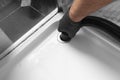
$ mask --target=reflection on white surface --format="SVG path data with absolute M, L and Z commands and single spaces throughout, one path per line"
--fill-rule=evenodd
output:
M 0 53 L 6 49 L 7 47 L 8 49 L 8 45 L 9 46 L 13 43 L 12 40 L 10 40 L 8 36 L 4 33 L 4 32 L 0 27 Z
M 7 68 L 3 66 L 3 70 L 0 70 L 0 80 L 119 80 L 120 78 L 120 63 L 119 65 L 120 60 L 119 51 L 110 45 L 106 42 L 101 39 L 100 39 L 85 29 L 81 29 L 75 38 L 69 43 L 60 42 L 58 39 L 58 36 L 59 34 L 56 29 L 58 25 L 58 22 L 54 23 L 56 24 L 53 24 L 48 28 L 44 32 L 44 37 L 37 37 L 34 41 L 31 46 L 28 46 L 28 48 L 21 52 L 21 56 L 20 53 L 12 63 L 7 64 Z M 48 26 L 48 24 L 42 27 L 45 28 L 45 26 Z M 36 33 L 37 34 L 40 32 Z
M 21 7 L 30 6 L 31 4 L 31 0 L 21 0 Z

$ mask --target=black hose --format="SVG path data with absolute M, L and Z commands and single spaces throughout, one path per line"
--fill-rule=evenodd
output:
M 93 16 L 88 16 L 85 18 L 80 22 L 82 24 L 79 26 L 85 27 L 83 26 L 87 26 L 97 28 L 103 31 L 111 36 L 117 40 L 120 41 L 120 26 L 117 25 L 110 21 L 99 17 Z M 70 38 L 69 38 L 68 34 L 64 32 L 60 35 L 60 38 L 64 41 L 69 41 L 72 39 Z M 62 7 L 58 5 L 58 12 L 63 12 L 63 11 Z
M 117 25 L 105 19 L 99 17 L 91 16 L 87 16 L 87 17 L 83 19 L 80 23 L 81 25 L 80 26 L 81 28 L 85 26 L 97 28 L 105 32 L 106 33 L 107 33 L 114 38 L 119 41 L 120 41 L 120 26 Z M 71 39 L 68 35 L 67 33 L 63 32 L 60 36 L 61 40 L 66 41 L 67 42 L 71 40 Z
M 117 40 L 120 41 L 120 26 L 117 25 L 105 19 L 98 17 L 93 16 L 90 16 L 86 17 L 86 18 L 82 20 L 82 26 L 88 26 L 97 28 L 107 33 Z

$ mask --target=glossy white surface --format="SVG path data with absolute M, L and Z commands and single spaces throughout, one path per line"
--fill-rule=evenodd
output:
M 58 25 L 58 22 L 52 22 L 54 21 L 58 21 L 61 17 L 63 15 L 56 15 L 53 19 L 42 27 L 42 31 L 40 30 L 39 30 L 29 38 L 26 42 L 22 44 L 7 57 L 1 61 L 1 64 L 4 64 L 4 66 L 1 66 L 0 73 L 0 80 L 119 80 L 120 78 L 120 51 L 112 46 L 102 39 L 101 39 L 93 34 L 94 33 L 89 32 L 89 29 L 83 28 L 85 29 L 81 29 L 77 35 L 71 42 L 67 43 L 66 43 L 59 41 L 59 32 L 56 30 Z

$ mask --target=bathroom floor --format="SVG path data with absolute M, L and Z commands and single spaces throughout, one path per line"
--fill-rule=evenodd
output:
M 26 8 L 20 8 L 18 9 L 13 13 L 5 19 L 4 20 L 0 22 L 0 25 L 3 25 L 1 27 L 3 31 L 7 34 L 10 39 L 14 42 L 29 30 L 42 19 L 43 19 L 44 16 L 42 15 L 38 12 L 33 9 L 34 8 L 28 7 L 24 7 Z
M 50 7 L 51 6 L 45 6 L 47 5 L 41 4 L 36 6 L 32 5 L 34 6 L 22 7 L 20 7 L 20 2 L 16 1 L 17 2 L 13 2 L 5 7 L 6 8 L 1 9 L 0 16 L 0 27 L 7 35 L 10 39 L 14 42 L 18 39 L 28 31 L 41 20 L 47 15 L 54 9 L 56 8 L 56 5 L 54 5 Z M 42 9 L 40 5 L 43 5 L 42 7 Z
M 37 2 L 33 0 L 33 3 L 32 1 L 31 6 L 21 7 L 20 5 L 22 4 L 18 1 L 16 1 L 10 0 L 13 1 L 5 6 L 6 7 L 0 8 L 0 27 L 2 31 L 8 38 L 6 39 L 9 39 L 11 45 L 11 42 L 13 43 L 15 42 L 27 32 L 32 28 L 45 17 L 56 8 L 56 2 L 50 3 L 52 4 L 47 5 L 48 3 L 47 4 L 45 0 L 44 2 L 44 0 L 40 2 L 41 1 Z M 8 46 L 7 46 L 3 49 L 7 49 L 10 45 Z M 0 46 L 6 45 L 7 44 L 4 44 Z M 0 50 L 0 52 L 3 51 L 5 50 Z M 1 5 L 2 7 L 2 4 Z

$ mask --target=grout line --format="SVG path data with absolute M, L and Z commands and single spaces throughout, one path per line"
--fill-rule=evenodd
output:
M 19 7 L 17 8 L 7 15 L 7 16 L 0 20 L 0 22 L 1 22 L 14 13 L 19 9 L 21 8 Z
M 42 12 L 31 6 L 30 7 L 32 8 L 43 16 L 44 16 L 46 15 L 42 13 Z

